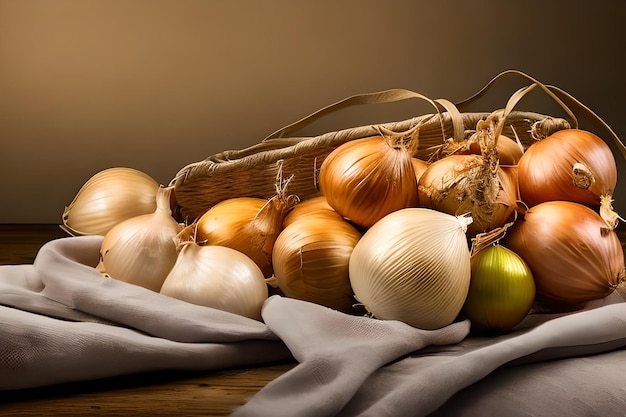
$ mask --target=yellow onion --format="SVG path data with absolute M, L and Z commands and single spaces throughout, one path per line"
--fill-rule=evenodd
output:
M 339 219 L 343 219 L 328 203 L 325 196 L 321 195 L 321 196 L 314 197 L 296 204 L 286 215 L 283 222 L 283 227 L 285 227 L 301 217 L 306 216 L 315 216 L 319 215 L 324 216 L 338 217 Z
M 500 135 L 497 142 L 496 148 L 498 153 L 500 165 L 516 165 L 519 161 L 524 152 L 523 147 L 521 143 L 503 135 Z M 469 147 L 469 151 L 473 154 L 480 155 L 482 154 L 478 140 L 471 140 Z
M 624 253 L 618 237 L 613 230 L 608 228 L 600 216 L 587 206 L 578 203 L 562 201 L 548 201 L 530 208 L 510 229 L 505 238 L 504 245 L 522 257 L 531 269 L 536 285 L 537 301 L 549 310 L 569 310 L 577 308 L 588 301 L 605 297 L 612 293 L 617 286 L 626 279 L 624 268 Z
M 370 227 L 385 215 L 402 208 L 417 206 L 417 182 L 408 147 L 393 137 L 374 136 L 349 141 L 336 148 L 326 157 L 321 166 L 318 179 L 321 193 L 327 198 L 328 204 L 344 217 L 359 226 Z
M 506 247 L 496 244 L 483 249 L 471 257 L 471 278 L 469 292 L 463 308 L 465 313 L 472 323 L 472 329 L 483 331 L 487 330 L 506 331 L 517 325 L 527 316 L 533 303 L 536 289 L 532 273 L 525 261 L 518 255 Z
M 453 215 L 471 214 L 473 222 L 468 228 L 468 236 L 474 236 L 479 233 L 487 232 L 502 226 L 514 219 L 518 201 L 517 184 L 517 168 L 513 166 L 499 166 L 494 173 L 481 155 L 449 155 L 430 164 L 421 177 L 418 184 L 419 202 L 421 206 L 438 210 Z
M 284 218 L 288 211 L 295 203 L 295 199 L 279 194 L 268 200 L 249 197 L 235 197 L 220 202 L 209 209 L 195 222 L 188 227 L 193 228 L 193 235 L 196 242 L 202 245 L 216 245 L 229 247 L 238 250 L 251 258 L 259 267 L 267 278 L 272 275 L 272 251 L 274 243 L 281 230 Z
M 152 177 L 136 169 L 123 167 L 114 167 L 98 172 L 87 181 L 80 189 L 72 201 L 64 210 L 62 217 L 62 228 L 72 235 L 104 235 L 114 226 L 122 221 L 139 215 L 153 213 L 156 208 L 156 196 L 159 185 Z
M 376 318 L 387 320 L 398 320 L 421 329 L 437 329 L 452 323 L 461 310 L 469 289 L 471 272 L 470 255 L 465 232 L 472 218 L 465 216 L 455 216 L 425 208 L 405 208 L 387 215 L 366 231 L 353 250 L 349 264 L 350 281 L 357 300 Z
M 617 173 L 616 162 L 609 146 L 600 138 L 593 133 L 578 129 L 564 129 L 556 132 L 530 146 L 518 163 L 520 196 L 526 205 L 531 206 L 548 201 L 569 201 L 576 202 L 601 210 L 602 216 L 609 227 L 614 228 L 617 224 L 618 217 L 611 205 L 617 181 Z
M 417 183 L 429 165 L 429 163 L 419 158 L 415 157 L 414 156 L 411 160 L 415 173 Z
M 274 245 L 273 256 L 275 283 L 285 296 L 311 302 L 345 312 L 352 312 L 355 301 L 350 284 L 348 265 L 351 253 L 361 236 L 360 231 L 332 211 L 326 215 L 301 216 L 288 225 L 279 235 Z
M 239 251 L 223 246 L 201 246 L 192 241 L 182 241 L 180 245 L 178 257 L 174 266 L 167 276 L 161 288 L 159 293 L 194 304 L 217 309 L 257 320 L 261 320 L 261 308 L 268 295 L 268 289 L 262 272 L 255 262 Z
M 167 275 L 175 263 L 177 258 L 176 237 L 183 227 L 171 216 L 170 199 L 173 188 L 163 188 L 158 189 L 156 201 L 156 209 L 153 213 L 136 216 L 118 223 L 105 235 L 101 245 L 99 270 L 109 276 L 118 280 L 141 286 L 158 292 Z

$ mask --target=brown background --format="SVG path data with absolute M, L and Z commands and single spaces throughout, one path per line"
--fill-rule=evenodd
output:
M 407 88 L 432 97 L 457 101 L 471 95 L 501 70 L 514 68 L 527 72 L 542 81 L 565 89 L 599 114 L 622 138 L 626 138 L 623 113 L 626 88 L 622 63 L 626 36 L 623 20 L 626 15 L 626 1 L 592 1 L 540 0 L 527 1 L 305 0 L 0 0 L 0 223 L 59 223 L 63 209 L 90 176 L 107 167 L 128 166 L 142 170 L 166 185 L 182 166 L 218 152 L 252 145 L 275 130 L 323 106 L 350 95 L 396 87 Z M 349 126 L 400 119 L 433 111 L 420 102 L 349 109 L 318 123 L 302 133 L 319 133 Z M 490 111 L 504 105 L 503 99 L 525 82 L 510 82 L 481 102 L 477 109 Z M 626 208 L 622 191 L 626 168 L 622 157 L 616 205 L 624 216 Z M 540 113 L 544 104 L 540 97 L 524 102 Z

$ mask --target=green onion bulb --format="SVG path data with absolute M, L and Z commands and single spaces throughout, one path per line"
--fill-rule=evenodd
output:
M 464 312 L 471 321 L 473 330 L 484 331 L 492 330 L 499 331 L 508 331 L 518 324 L 527 316 L 534 301 L 535 293 L 535 284 L 531 270 L 524 260 L 513 251 L 497 244 L 482 250 L 474 255 L 471 260 L 471 275 L 469 292 L 463 308 Z

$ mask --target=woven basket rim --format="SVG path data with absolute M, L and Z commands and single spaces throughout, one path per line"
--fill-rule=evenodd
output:
M 274 138 L 270 138 L 241 149 L 227 150 L 212 155 L 204 159 L 188 164 L 179 170 L 169 185 L 177 186 L 186 182 L 188 178 L 198 175 L 212 174 L 217 169 L 224 172 L 241 169 L 242 167 L 271 163 L 294 156 L 300 150 L 305 147 L 334 146 L 338 137 L 345 137 L 342 141 L 352 140 L 375 133 L 377 129 L 382 128 L 399 133 L 412 127 L 421 121 L 425 123 L 439 124 L 443 123 L 446 129 L 450 128 L 451 118 L 447 112 L 443 112 L 439 115 L 431 113 L 404 120 L 346 128 L 313 136 L 301 136 Z M 549 115 L 527 111 L 512 111 L 506 119 L 519 120 L 540 120 L 554 117 Z M 476 121 L 487 117 L 494 112 L 462 112 L 464 123 Z M 465 130 L 471 130 L 475 126 L 465 126 Z

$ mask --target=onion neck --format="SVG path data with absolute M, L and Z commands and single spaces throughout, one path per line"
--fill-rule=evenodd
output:
M 616 228 L 618 224 L 619 220 L 626 221 L 626 220 L 619 216 L 617 212 L 613 208 L 612 204 L 613 200 L 611 195 L 601 195 L 600 198 L 600 215 L 608 227 L 612 230 Z

